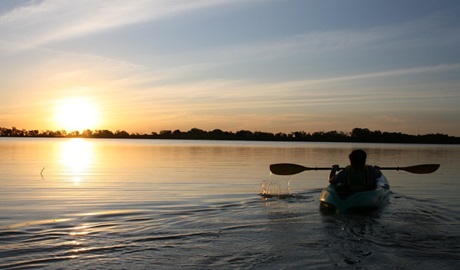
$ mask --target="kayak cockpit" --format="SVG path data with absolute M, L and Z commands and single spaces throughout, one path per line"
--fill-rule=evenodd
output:
M 370 210 L 379 208 L 385 205 L 389 202 L 389 183 L 383 174 L 377 181 L 377 186 L 375 189 L 353 192 L 347 192 L 346 188 L 334 185 L 329 185 L 328 187 L 324 188 L 320 196 L 320 210 L 325 213 L 331 213 L 340 212 L 338 213 L 360 212 L 364 210 Z

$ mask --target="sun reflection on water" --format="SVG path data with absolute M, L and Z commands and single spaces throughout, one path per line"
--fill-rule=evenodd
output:
M 61 148 L 61 160 L 64 165 L 70 170 L 68 174 L 71 178 L 74 184 L 77 185 L 81 182 L 83 178 L 88 172 L 89 167 L 92 165 L 94 158 L 94 153 L 93 144 L 86 140 L 79 138 L 74 138 L 64 143 Z

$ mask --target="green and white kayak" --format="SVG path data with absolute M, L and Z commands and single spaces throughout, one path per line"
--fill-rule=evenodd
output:
M 340 186 L 334 185 L 329 185 L 328 187 L 324 188 L 320 196 L 320 210 L 326 213 L 346 213 L 358 211 L 369 210 L 380 208 L 388 204 L 389 200 L 390 187 L 386 177 L 383 175 L 377 179 L 377 185 L 376 189 L 357 192 L 351 194 L 343 191 Z

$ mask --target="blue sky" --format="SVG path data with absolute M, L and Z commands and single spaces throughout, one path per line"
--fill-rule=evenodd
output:
M 17 1 L 1 0 L 0 9 L 0 126 L 34 129 L 72 129 L 72 125 L 63 126 L 66 119 L 57 121 L 56 113 L 62 113 L 62 107 L 94 113 L 80 113 L 80 117 L 95 118 L 86 128 L 146 132 L 179 129 L 185 131 L 195 127 L 207 130 L 219 129 L 233 131 L 245 129 L 287 133 L 300 130 L 309 132 L 337 130 L 347 132 L 356 127 L 413 134 L 439 133 L 460 136 L 460 2 L 412 0 L 408 1 L 312 0 L 206 0 L 58 1 L 54 0 L 32 1 Z M 67 122 L 78 121 L 69 114 Z

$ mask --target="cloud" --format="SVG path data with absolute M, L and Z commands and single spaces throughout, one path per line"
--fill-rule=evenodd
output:
M 168 71 L 180 71 L 182 75 L 192 76 L 202 74 L 219 77 L 234 74 L 240 70 L 248 70 L 246 77 L 267 77 L 270 72 L 280 74 L 290 69 L 294 71 L 303 69 L 305 76 L 313 78 L 319 74 L 335 75 L 335 80 L 340 81 L 363 78 L 362 76 L 378 77 L 391 75 L 395 76 L 394 71 L 403 74 L 419 72 L 416 66 L 436 66 L 441 69 L 445 62 L 440 61 L 441 57 L 427 57 L 425 55 L 437 50 L 439 54 L 448 54 L 451 50 L 444 47 L 460 44 L 460 29 L 445 23 L 450 20 L 442 15 L 423 17 L 413 21 L 364 28 L 340 29 L 319 32 L 310 32 L 282 37 L 278 36 L 274 39 L 267 38 L 262 41 L 255 42 L 244 40 L 239 40 L 232 45 L 204 47 L 199 50 L 184 50 L 180 52 L 175 51 L 170 54 L 164 52 L 160 55 L 155 55 L 155 59 L 161 59 L 161 62 L 171 63 L 177 68 L 172 68 Z M 353 78 L 351 74 L 360 68 L 368 70 L 370 74 L 363 74 Z M 386 66 L 383 70 L 392 70 L 392 74 L 384 74 L 389 71 L 380 71 L 382 64 L 391 63 L 391 66 Z M 443 57 L 450 60 L 445 63 L 455 63 L 456 59 Z M 239 76 L 246 76 L 241 71 Z M 317 72 L 321 67 L 323 72 Z M 418 51 L 418 56 L 414 57 Z
M 24 49 L 34 47 L 51 42 L 91 34 L 102 30 L 159 19 L 180 14 L 189 11 L 240 1 L 242 0 L 222 0 L 218 1 L 208 0 L 183 1 L 179 0 L 140 0 L 126 1 L 122 0 L 100 1 L 85 0 L 73 1 L 46 0 L 38 2 L 32 2 L 27 5 L 19 7 L 4 14 L 0 18 L 0 35 L 3 45 L 15 46 L 15 49 Z

